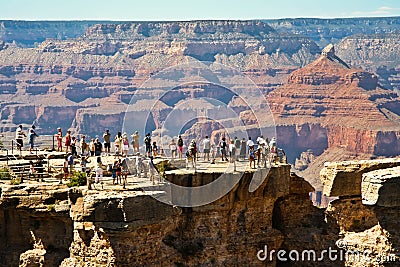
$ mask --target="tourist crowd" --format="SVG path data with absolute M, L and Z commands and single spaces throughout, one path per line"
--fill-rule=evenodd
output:
M 107 167 L 113 178 L 113 184 L 122 183 L 125 187 L 126 177 L 129 172 L 127 163 L 129 154 L 135 157 L 136 173 L 140 178 L 143 168 L 143 160 L 142 155 L 149 159 L 149 167 L 150 177 L 154 183 L 155 166 L 152 159 L 158 156 L 167 156 L 173 159 L 178 158 L 178 159 L 187 158 L 187 167 L 190 161 L 195 166 L 196 161 L 202 158 L 204 162 L 209 162 L 215 165 L 216 159 L 220 157 L 222 161 L 231 162 L 248 160 L 251 168 L 256 168 L 256 162 L 258 167 L 266 167 L 267 163 L 271 163 L 280 160 L 287 160 L 283 150 L 277 148 L 276 140 L 274 136 L 270 140 L 261 135 L 254 141 L 250 136 L 248 139 L 235 137 L 230 140 L 223 136 L 219 141 L 213 142 L 207 135 L 201 140 L 192 139 L 187 147 L 185 147 L 183 138 L 180 134 L 176 139 L 172 138 L 168 145 L 160 148 L 150 133 L 147 133 L 142 140 L 137 130 L 129 136 L 126 132 L 117 132 L 114 137 L 107 128 L 100 138 L 99 137 L 88 140 L 84 134 L 74 136 L 69 129 L 64 136 L 62 128 L 58 128 L 55 134 L 56 144 L 56 151 L 66 153 L 63 169 L 64 178 L 67 178 L 74 165 L 74 158 L 80 156 L 81 168 L 83 172 L 87 172 L 87 165 L 90 161 L 90 157 L 96 157 L 96 183 L 102 177 L 103 167 L 101 156 L 107 156 L 114 155 L 114 162 Z M 34 143 L 37 136 L 34 125 L 29 129 L 28 134 L 24 133 L 22 125 L 17 128 L 15 141 L 17 146 L 21 150 L 24 138 L 28 139 L 30 154 L 34 148 Z

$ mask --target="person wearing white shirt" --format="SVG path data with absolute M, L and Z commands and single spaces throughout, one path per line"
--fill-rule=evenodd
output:
M 247 144 L 247 152 L 248 150 L 247 155 L 249 152 L 251 147 L 255 148 L 254 147 L 254 145 L 255 145 L 251 137 L 249 136 L 248 140 L 246 144 Z
M 21 151 L 23 146 L 23 138 L 27 136 L 26 135 L 23 131 L 22 129 L 22 125 L 19 125 L 16 131 L 16 141 L 17 149 L 18 147 L 19 151 Z
M 209 138 L 207 137 L 209 136 L 205 136 L 205 140 L 204 138 L 202 142 L 203 154 L 203 158 L 205 161 L 207 156 L 207 161 L 211 160 L 210 159 L 210 155 L 211 143 Z
M 263 135 L 260 136 L 256 139 L 258 140 L 256 140 L 259 145 L 264 144 L 265 144 L 266 141 L 265 140 L 263 137 Z

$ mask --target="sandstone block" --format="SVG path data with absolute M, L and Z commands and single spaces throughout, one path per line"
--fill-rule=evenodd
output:
M 330 196 L 361 196 L 361 188 L 362 176 L 364 173 L 376 170 L 400 166 L 400 158 L 389 158 L 385 159 L 352 161 L 336 162 L 327 162 L 319 174 L 324 187 L 323 190 L 323 194 Z
M 362 197 L 362 203 L 366 205 L 375 205 L 387 207 L 396 207 L 400 206 L 400 200 L 399 196 L 400 192 L 400 167 L 394 167 L 385 169 L 372 171 L 367 173 L 363 174 L 362 179 L 361 189 Z
M 304 179 L 304 178 L 297 176 L 295 173 L 291 173 L 290 176 L 290 186 L 289 190 L 290 194 L 303 195 L 307 195 L 315 190 L 311 185 L 310 183 L 305 180 Z

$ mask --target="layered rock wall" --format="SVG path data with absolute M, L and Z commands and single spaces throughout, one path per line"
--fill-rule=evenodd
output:
M 400 239 L 397 224 L 400 210 L 398 200 L 399 188 L 398 169 L 399 159 L 386 159 L 382 160 L 335 163 L 328 164 L 321 172 L 321 177 L 325 185 L 324 192 L 330 195 L 340 196 L 339 198 L 330 203 L 326 211 L 327 221 L 337 223 L 342 237 L 338 240 L 338 244 L 346 253 L 346 266 L 397 266 L 399 259 Z
M 270 249 L 298 249 L 320 244 L 328 245 L 332 240 L 322 233 L 331 227 L 316 222 L 323 218 L 323 211 L 313 207 L 307 193 L 314 189 L 301 178 L 290 174 L 290 165 L 281 165 L 272 168 L 267 177 L 259 188 L 250 194 L 249 190 L 252 174 L 246 172 L 237 185 L 225 196 L 211 204 L 194 208 L 181 208 L 164 204 L 151 197 L 152 191 L 91 192 L 80 189 L 69 189 L 53 186 L 49 187 L 11 186 L 3 187 L 0 207 L 1 233 L 2 244 L 1 251 L 1 264 L 9 266 L 17 266 L 20 258 L 22 262 L 39 261 L 45 265 L 58 266 L 84 266 L 91 264 L 102 266 L 174 266 L 179 265 L 188 266 L 209 265 L 214 266 L 227 265 L 276 266 L 276 259 L 260 261 L 256 254 L 266 246 Z M 43 247 L 39 249 L 33 246 L 32 232 L 36 239 L 42 241 Z M 305 236 L 310 241 L 294 245 L 292 241 L 300 241 Z M 211 179 L 204 174 L 202 179 L 197 179 L 201 184 Z M 296 229 L 300 226 L 306 229 L 300 236 Z M 289 215 L 291 209 L 298 210 L 296 216 Z M 170 178 L 183 181 L 179 175 Z M 311 262 L 306 266 L 318 266 Z

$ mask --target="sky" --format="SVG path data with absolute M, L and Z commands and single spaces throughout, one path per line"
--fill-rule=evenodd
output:
M 208 19 L 235 19 L 239 20 L 254 19 L 265 19 L 311 17 L 326 18 L 400 16 L 400 0 L 394 0 L 265 0 L 197 0 L 193 1 L 187 0 L 98 0 L 0 0 L 0 20 L 102 20 L 145 21 L 174 21 Z

